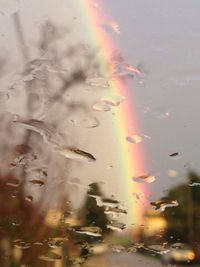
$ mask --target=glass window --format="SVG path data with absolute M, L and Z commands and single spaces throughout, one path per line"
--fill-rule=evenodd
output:
M 172 266 L 181 266 L 188 263 L 198 267 L 200 256 L 200 170 L 199 164 L 200 148 L 199 141 L 200 131 L 199 122 L 200 49 L 199 1 L 193 0 L 155 1 L 135 0 L 42 0 L 0 0 L 0 197 L 0 267 L 60 267 L 83 266 L 87 267 Z

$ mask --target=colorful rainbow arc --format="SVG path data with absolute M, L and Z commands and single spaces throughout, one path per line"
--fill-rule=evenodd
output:
M 132 177 L 145 174 L 144 154 L 141 144 L 132 145 L 126 141 L 126 137 L 130 131 L 135 134 L 135 133 L 139 132 L 138 122 L 136 116 L 136 112 L 134 112 L 134 104 L 132 92 L 126 83 L 120 79 L 110 79 L 109 81 L 110 89 L 114 95 L 119 95 L 125 97 L 125 101 L 121 105 L 116 113 L 114 125 L 114 133 L 119 141 L 119 153 L 121 165 L 121 180 L 124 194 L 126 194 L 128 206 L 128 221 L 135 226 L 142 225 L 145 199 L 144 198 L 141 205 L 132 195 L 142 190 L 145 197 L 147 188 L 139 184 L 133 182 Z M 111 64 L 110 59 L 113 53 L 118 49 L 111 38 L 111 35 L 96 25 L 102 25 L 105 20 L 99 7 L 94 9 L 94 1 L 88 0 L 78 0 L 78 8 L 80 9 L 84 19 L 84 25 L 89 33 L 90 42 L 97 47 L 101 47 L 101 52 L 99 55 L 98 59 L 102 74 L 107 77 L 111 77 L 111 71 L 107 66 Z

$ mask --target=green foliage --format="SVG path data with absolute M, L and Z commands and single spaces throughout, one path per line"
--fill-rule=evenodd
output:
M 168 224 L 167 239 L 174 242 L 178 241 L 191 243 L 192 242 L 200 242 L 200 220 L 199 222 L 200 214 L 200 186 L 197 184 L 200 183 L 200 178 L 197 174 L 193 172 L 189 172 L 187 179 L 188 182 L 171 189 L 167 195 L 170 199 L 177 200 L 179 204 L 177 207 L 174 207 L 165 209 L 164 214 Z

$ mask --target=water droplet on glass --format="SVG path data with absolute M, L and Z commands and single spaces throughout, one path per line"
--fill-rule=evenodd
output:
M 179 249 L 178 248 L 184 247 L 184 243 L 173 243 L 172 245 L 172 249 L 173 248 Z
M 42 186 L 46 183 L 45 182 L 41 180 L 35 179 L 34 180 L 30 180 L 29 182 L 35 185 Z
M 99 122 L 97 119 L 98 118 L 92 117 L 87 117 L 83 118 L 79 118 L 71 119 L 71 122 L 74 123 L 75 126 L 86 128 L 93 128 L 98 127 L 100 123 Z
M 130 246 L 132 247 L 128 247 L 127 251 L 131 253 L 136 253 L 137 252 L 137 248 L 134 246 Z
M 151 136 L 144 134 L 142 134 L 143 137 L 147 139 L 151 140 Z
M 34 131 L 38 133 L 42 136 L 45 143 L 57 144 L 60 140 L 60 136 L 57 134 L 56 129 L 55 129 L 50 125 L 44 122 L 39 120 L 32 119 L 28 121 L 24 121 L 20 120 L 15 121 L 15 123 L 19 123 L 21 125 L 25 127 L 29 130 L 30 130 Z M 59 138 L 58 140 L 55 138 Z
M 114 208 L 120 204 L 119 201 L 118 201 L 114 199 L 108 198 L 104 198 L 102 199 L 103 203 L 103 204 L 105 207 L 109 207 Z
M 25 82 L 29 82 L 35 79 L 35 75 L 32 73 L 28 74 L 27 75 L 23 77 L 23 81 Z
M 116 34 L 120 34 L 119 24 L 115 21 L 111 21 L 110 24 L 110 26 L 114 33 L 115 32 Z
M 93 110 L 98 111 L 102 111 L 106 112 L 111 110 L 110 106 L 102 102 L 99 102 L 95 103 L 92 107 Z
M 99 76 L 95 77 L 91 77 L 86 79 L 86 84 L 87 84 L 91 86 L 99 87 L 103 87 L 104 88 L 109 87 L 109 83 L 108 82 L 105 78 L 101 77 L 97 77 Z
M 156 176 L 150 175 L 141 175 L 143 176 L 138 176 L 132 177 L 132 179 L 134 182 L 141 183 L 150 183 L 154 182 L 156 178 L 154 177 Z
M 177 200 L 173 200 L 166 198 L 162 198 L 164 199 L 160 199 L 156 201 L 149 203 L 154 206 L 155 206 L 155 209 L 158 210 L 164 211 L 166 208 L 171 207 L 175 207 L 179 205 Z
M 25 197 L 25 200 L 29 202 L 32 202 L 33 198 L 33 197 L 29 195 Z
M 14 187 L 18 187 L 20 185 L 20 181 L 18 179 L 14 178 L 10 178 L 6 183 L 8 185 Z
M 21 221 L 18 219 L 17 219 L 13 221 L 12 224 L 14 226 L 20 226 L 21 225 Z
M 114 215 L 119 214 L 127 214 L 127 211 L 126 210 L 119 207 L 105 207 L 105 209 L 104 213 L 106 214 L 110 214 Z
M 44 261 L 55 261 L 63 259 L 62 258 L 62 256 L 54 252 L 51 251 L 49 252 L 45 255 L 40 256 L 40 259 Z
M 47 242 L 49 247 L 53 249 L 55 249 L 62 246 L 63 244 L 63 239 L 59 238 L 53 238 L 55 239 L 51 239 L 51 240 Z
M 37 241 L 33 243 L 33 245 L 38 246 L 43 246 L 45 244 L 42 242 Z
M 119 222 L 115 222 L 111 224 L 109 224 L 108 223 L 107 228 L 112 230 L 115 231 L 120 231 L 120 232 L 124 230 L 126 227 L 127 226 L 123 223 Z
M 146 249 L 157 254 L 162 255 L 163 255 L 169 252 L 171 250 L 167 249 L 164 249 L 163 245 L 150 245 L 146 247 Z
M 175 152 L 169 155 L 171 157 L 175 157 L 179 155 L 179 153 L 177 152 Z
M 19 123 L 29 129 L 39 133 L 43 138 L 44 142 L 52 145 L 53 150 L 58 153 L 59 153 L 67 158 L 75 160 L 91 162 L 96 160 L 94 156 L 91 154 L 75 147 L 69 147 L 63 148 L 63 140 L 60 135 L 52 126 L 47 124 L 42 121 L 36 120 L 32 119 L 34 120 L 24 121 L 17 121 L 15 122 Z
M 114 96 L 106 96 L 101 98 L 101 101 L 108 105 L 113 106 L 118 106 L 124 101 L 125 97 L 116 95 L 112 95 Z
M 96 237 L 100 237 L 102 236 L 102 232 L 101 228 L 100 228 L 96 226 L 92 226 L 90 227 L 82 227 L 77 230 L 76 229 L 76 233 L 83 234 Z
M 75 177 L 73 178 L 71 178 L 69 182 L 75 184 L 81 184 L 81 180 L 79 178 Z
M 120 253 L 125 252 L 125 247 L 124 247 L 120 245 L 111 245 L 110 247 L 112 251 L 112 252 L 116 253 Z
M 117 63 L 114 65 L 113 72 L 114 76 L 128 78 L 134 78 L 136 76 L 141 76 L 142 74 L 140 70 L 139 69 L 132 66 L 128 64 L 124 63 Z
M 58 152 L 67 158 L 80 161 L 85 162 L 92 162 L 96 161 L 95 157 L 91 154 L 89 153 L 74 147 L 67 147 L 69 148 L 61 149 L 57 149 L 57 153 Z
M 200 186 L 200 183 L 198 182 L 195 182 L 187 184 L 192 187 L 196 186 Z
M 181 159 L 183 154 L 180 152 L 176 152 L 169 154 L 169 157 L 174 160 L 180 160 Z
M 23 241 L 24 240 L 16 239 L 18 240 L 14 240 L 13 243 L 15 247 L 22 249 L 27 249 L 31 247 L 32 246 L 31 243 Z
M 12 198 L 16 198 L 18 196 L 19 192 L 20 191 L 15 190 L 17 191 L 13 191 L 11 196 Z
M 127 141 L 134 144 L 138 144 L 138 143 L 142 142 L 142 137 L 138 135 L 129 135 L 131 136 L 127 136 L 126 139 Z

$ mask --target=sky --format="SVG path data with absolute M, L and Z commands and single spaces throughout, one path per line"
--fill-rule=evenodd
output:
M 118 0 L 116 5 L 116 0 L 93 1 L 101 5 L 106 15 L 115 20 L 119 24 L 120 34 L 109 32 L 115 42 L 126 63 L 136 66 L 140 66 L 144 76 L 144 81 L 141 85 L 135 79 L 129 81 L 130 87 L 133 91 L 136 114 L 139 120 L 141 133 L 150 137 L 144 139 L 143 144 L 145 151 L 146 162 L 148 173 L 156 175 L 156 181 L 150 185 L 150 200 L 164 195 L 169 188 L 185 181 L 185 176 L 188 170 L 193 169 L 200 172 L 199 160 L 200 156 L 200 148 L 199 139 L 200 133 L 199 120 L 200 106 L 199 108 L 200 65 L 199 61 L 200 55 L 200 35 L 199 12 L 200 4 L 198 0 L 153 1 L 137 0 Z M 0 30 L 0 46 L 4 54 L 9 56 L 12 62 L 11 67 L 1 82 L 6 87 L 11 76 L 15 74 L 17 69 L 23 68 L 23 60 L 21 60 L 21 52 L 16 47 L 17 40 L 15 30 L 13 26 L 12 9 L 18 11 L 21 17 L 27 44 L 31 53 L 31 60 L 38 55 L 33 43 L 39 40 L 39 30 L 42 23 L 46 20 L 53 20 L 57 25 L 66 26 L 70 25 L 71 30 L 70 36 L 65 43 L 59 44 L 63 47 L 70 42 L 75 43 L 82 42 L 87 43 L 84 33 L 84 25 L 80 26 L 80 10 L 75 10 L 75 5 L 69 0 L 60 0 L 59 3 L 52 0 L 12 1 L 1 1 L 0 3 L 0 19 L 1 23 Z M 74 176 L 78 176 L 87 183 L 95 181 L 102 181 L 106 190 L 113 188 L 118 197 L 122 198 L 119 185 L 116 181 L 118 176 L 117 167 L 111 170 L 107 167 L 120 159 L 115 154 L 115 145 L 117 141 L 112 131 L 106 131 L 112 119 L 110 115 L 97 114 L 97 118 L 101 121 L 101 126 L 89 133 L 82 129 L 82 138 L 74 138 L 75 143 L 81 144 L 83 148 L 91 150 L 96 154 L 97 158 L 104 158 L 100 165 L 81 167 L 75 166 L 72 172 Z M 83 98 L 91 105 L 101 97 L 101 92 L 95 91 L 92 97 L 89 89 Z M 14 103 L 11 99 L 8 104 L 8 109 L 14 112 L 19 112 L 21 100 L 20 99 Z M 105 140 L 105 145 L 114 147 L 106 155 L 99 145 L 98 140 L 99 136 Z M 174 170 L 178 172 L 178 177 L 168 177 L 168 170 Z M 179 152 L 180 157 L 169 157 L 174 152 Z M 86 141 L 90 139 L 90 144 Z M 9 2 L 10 6 L 5 5 Z
M 101 2 L 107 12 L 111 14 L 119 24 L 121 34 L 117 36 L 117 41 L 124 57 L 128 60 L 130 64 L 136 65 L 141 63 L 146 73 L 145 85 L 141 86 L 133 83 L 133 88 L 136 99 L 137 111 L 143 131 L 152 138 L 145 141 L 146 154 L 148 158 L 148 167 L 152 172 L 159 173 L 158 179 L 153 185 L 152 190 L 157 193 L 161 192 L 178 183 L 184 181 L 185 173 L 190 169 L 200 171 L 199 164 L 200 149 L 199 144 L 199 139 L 200 129 L 198 121 L 200 108 L 199 103 L 200 67 L 199 59 L 200 53 L 199 47 L 200 43 L 200 28 L 198 11 L 200 7 L 199 1 L 184 1 L 180 0 L 172 1 L 155 1 L 133 0 L 118 1 L 110 0 Z M 177 170 L 180 174 L 177 178 L 170 178 L 166 175 L 169 169 Z M 174 152 L 179 152 L 181 155 L 180 159 L 174 160 L 168 156 Z

